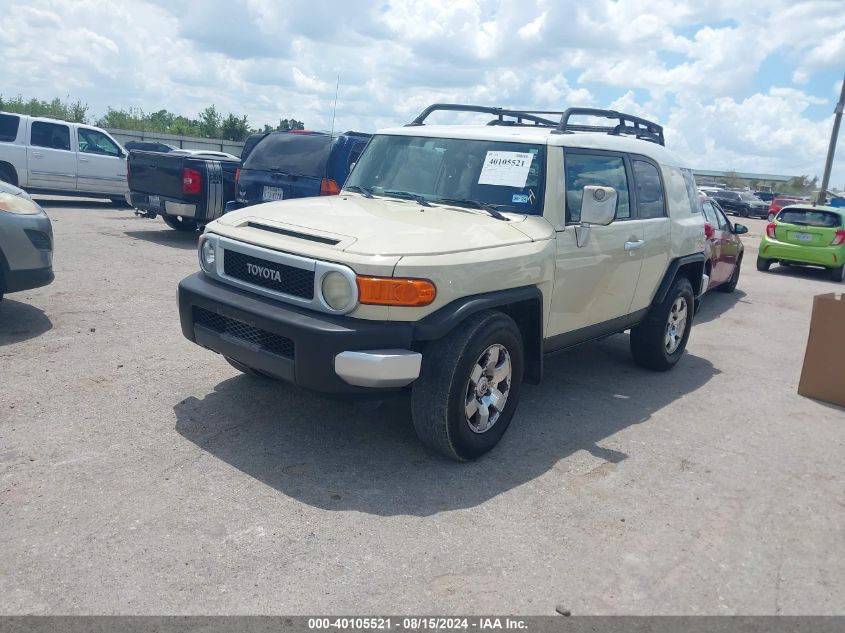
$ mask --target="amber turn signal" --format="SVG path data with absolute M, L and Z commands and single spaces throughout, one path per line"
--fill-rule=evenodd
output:
M 421 279 L 376 277 L 358 275 L 356 279 L 359 292 L 359 300 L 360 304 L 417 307 L 429 305 L 433 302 L 436 296 L 436 288 L 430 280 Z

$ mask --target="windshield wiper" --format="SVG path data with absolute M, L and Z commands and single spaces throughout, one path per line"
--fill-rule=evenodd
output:
M 351 185 L 344 187 L 344 191 L 349 191 L 361 193 L 363 195 L 367 198 L 373 198 L 372 191 L 368 188 L 356 185 Z
M 422 206 L 430 207 L 431 205 L 423 196 L 405 191 L 390 190 L 386 190 L 380 193 L 385 196 L 413 200 Z
M 437 198 L 435 202 L 453 205 L 456 206 L 467 206 L 484 210 L 493 217 L 499 220 L 506 221 L 511 221 L 499 211 L 500 205 L 491 204 L 469 199 Z

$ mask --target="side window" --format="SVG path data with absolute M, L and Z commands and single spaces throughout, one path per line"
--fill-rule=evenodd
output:
M 20 117 L 14 115 L 0 114 L 0 142 L 11 142 L 15 140 L 17 136 L 20 122 Z
M 366 142 L 358 142 L 353 145 L 348 158 L 346 169 L 349 171 L 353 164 L 357 162 L 361 154 L 366 146 Z
M 113 142 L 104 134 L 95 130 L 79 128 L 78 133 L 79 151 L 85 153 L 118 156 L 119 152 L 117 145 Z
M 633 160 L 632 164 L 636 186 L 636 194 L 640 218 L 658 218 L 665 216 L 665 207 L 663 190 L 659 172 L 653 164 L 640 160 Z
M 731 225 L 730 223 L 724 214 L 720 209 L 715 209 L 718 225 L 720 230 L 729 231 L 731 230 Z
M 566 204 L 566 223 L 580 223 L 582 199 L 584 187 L 591 185 L 606 186 L 613 187 L 617 192 L 617 205 L 615 218 L 620 219 L 626 219 L 631 217 L 628 184 L 624 161 L 622 157 L 593 154 L 572 153 L 566 152 L 565 157 Z
M 702 205 L 705 219 L 709 224 L 715 228 L 718 224 L 716 213 L 714 207 L 710 201 L 705 201 Z
M 663 172 L 668 209 L 670 215 L 677 214 L 683 214 L 693 209 L 695 213 L 701 213 L 702 209 L 698 197 L 698 193 L 694 191 L 694 197 L 690 197 L 690 190 L 688 186 L 684 175 L 681 169 L 677 167 L 667 166 L 663 166 Z
M 681 171 L 684 179 L 690 204 L 690 209 L 693 214 L 701 212 L 701 207 L 698 203 L 698 191 L 692 171 L 689 169 L 682 169 Z
M 69 126 L 39 121 L 34 121 L 31 127 L 31 145 L 36 146 L 54 149 L 65 150 L 70 151 L 70 131 Z

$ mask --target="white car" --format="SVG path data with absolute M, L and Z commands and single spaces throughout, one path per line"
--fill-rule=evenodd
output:
M 104 130 L 89 125 L 52 119 L 0 112 L 0 180 L 20 187 L 31 193 L 104 197 L 123 203 L 128 189 L 126 179 L 126 150 Z

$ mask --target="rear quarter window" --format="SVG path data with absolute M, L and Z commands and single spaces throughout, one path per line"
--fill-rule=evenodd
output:
M 328 135 L 314 135 L 294 133 L 279 133 L 269 135 L 260 141 L 250 153 L 243 165 L 244 169 L 265 170 L 277 171 L 283 173 L 317 177 L 324 177 L 326 170 L 326 165 L 330 150 L 331 140 Z
M 689 185 L 682 170 L 678 167 L 666 166 L 662 166 L 667 202 L 668 202 L 669 216 L 690 213 L 696 214 L 701 213 L 701 208 L 698 202 L 698 195 L 694 187 Z
M 0 114 L 0 142 L 11 142 L 15 140 L 17 136 L 20 122 L 20 117 L 14 115 Z

